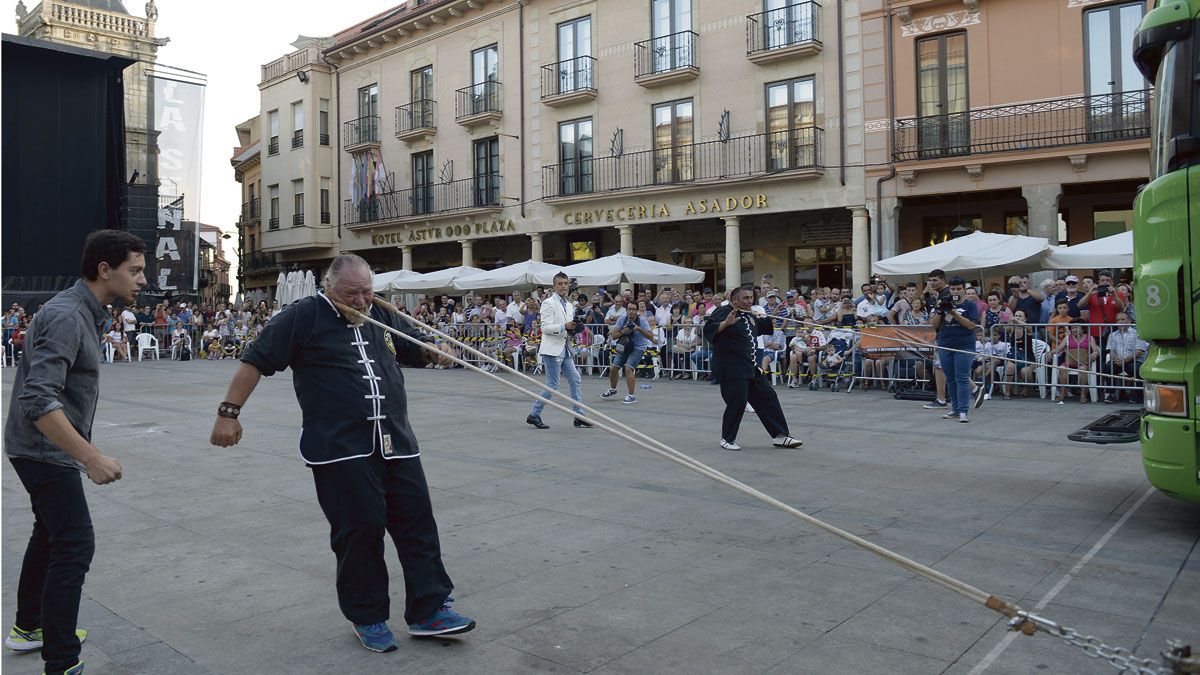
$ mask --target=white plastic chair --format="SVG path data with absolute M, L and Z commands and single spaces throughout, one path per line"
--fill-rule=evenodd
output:
M 139 333 L 136 337 L 138 356 L 139 362 L 143 360 L 143 355 L 145 351 L 150 351 L 155 361 L 159 359 L 159 344 L 157 338 L 150 334 L 146 333 Z
M 1034 339 L 1032 343 L 1034 359 L 1037 363 L 1037 367 L 1035 373 L 1035 378 L 1038 385 L 1039 397 L 1043 399 L 1047 397 L 1047 360 L 1050 348 L 1048 343 L 1039 339 Z
M 170 359 L 174 360 L 181 356 L 181 351 L 173 339 L 170 354 Z M 185 333 L 183 337 L 183 347 L 190 350 L 192 346 L 192 339 L 190 334 Z
M 115 363 L 115 346 L 111 343 L 106 342 L 104 345 L 105 351 L 105 356 L 108 363 Z M 128 348 L 125 354 L 127 362 L 131 362 L 131 356 L 130 351 Z
M 1098 390 L 1098 364 L 1096 359 L 1092 359 L 1088 373 L 1088 387 L 1091 397 L 1089 401 L 1091 404 L 1097 402 Z M 1052 367 L 1050 395 L 1052 399 L 1057 399 L 1057 389 L 1059 386 L 1059 377 L 1064 368 Z M 1073 369 L 1065 369 L 1077 374 L 1077 380 L 1080 371 Z M 1060 386 L 1066 387 L 1069 386 L 1069 375 L 1067 381 Z M 1084 383 L 1080 382 L 1078 386 L 1082 387 Z

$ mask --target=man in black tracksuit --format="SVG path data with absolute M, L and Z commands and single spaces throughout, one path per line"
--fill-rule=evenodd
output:
M 802 445 L 801 441 L 791 437 L 778 398 L 765 374 L 758 367 L 756 361 L 756 338 L 762 334 L 773 334 L 772 320 L 764 316 L 758 317 L 752 313 L 753 289 L 747 286 L 734 289 L 729 296 L 730 304 L 719 307 L 708 317 L 704 327 L 704 338 L 714 345 L 714 376 L 719 377 L 721 393 L 726 405 L 722 425 L 721 447 L 728 450 L 740 450 L 736 438 L 748 402 L 754 409 L 777 447 L 795 448 Z

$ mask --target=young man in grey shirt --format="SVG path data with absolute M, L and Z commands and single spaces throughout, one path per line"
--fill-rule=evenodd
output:
M 95 484 L 106 485 L 123 477 L 120 462 L 103 454 L 90 440 L 98 393 L 100 355 L 99 328 L 107 314 L 105 305 L 118 299 L 130 306 L 144 285 L 144 242 L 126 231 L 103 230 L 91 233 L 85 242 L 82 264 L 83 278 L 47 302 L 34 318 L 26 335 L 25 350 L 14 380 L 4 435 L 4 450 L 31 499 L 35 520 L 19 578 L 15 623 L 4 643 L 12 650 L 26 652 L 41 649 L 46 674 L 81 673 L 80 644 L 87 632 L 76 629 L 82 586 L 94 552 L 94 533 L 79 471 L 83 470 Z

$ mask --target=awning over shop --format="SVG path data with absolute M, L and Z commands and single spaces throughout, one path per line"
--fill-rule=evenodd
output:
M 478 274 L 485 270 L 469 266 L 457 266 L 438 271 L 408 276 L 401 276 L 392 280 L 388 289 L 392 292 L 413 292 L 417 291 L 434 292 L 443 292 L 455 290 L 453 283 L 456 279 Z
M 527 261 L 455 279 L 452 286 L 459 290 L 505 289 L 533 286 L 552 286 L 554 274 L 563 271 L 563 267 L 541 262 Z

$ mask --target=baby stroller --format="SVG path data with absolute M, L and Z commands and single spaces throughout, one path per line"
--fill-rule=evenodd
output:
M 818 359 L 818 371 L 809 384 L 810 390 L 816 391 L 828 383 L 832 392 L 838 392 L 844 379 L 852 386 L 853 380 L 853 361 L 847 355 L 852 347 L 844 338 L 832 338 L 828 343 L 834 347 L 834 354 L 838 357 L 832 362 L 827 356 L 828 352 L 822 352 Z

